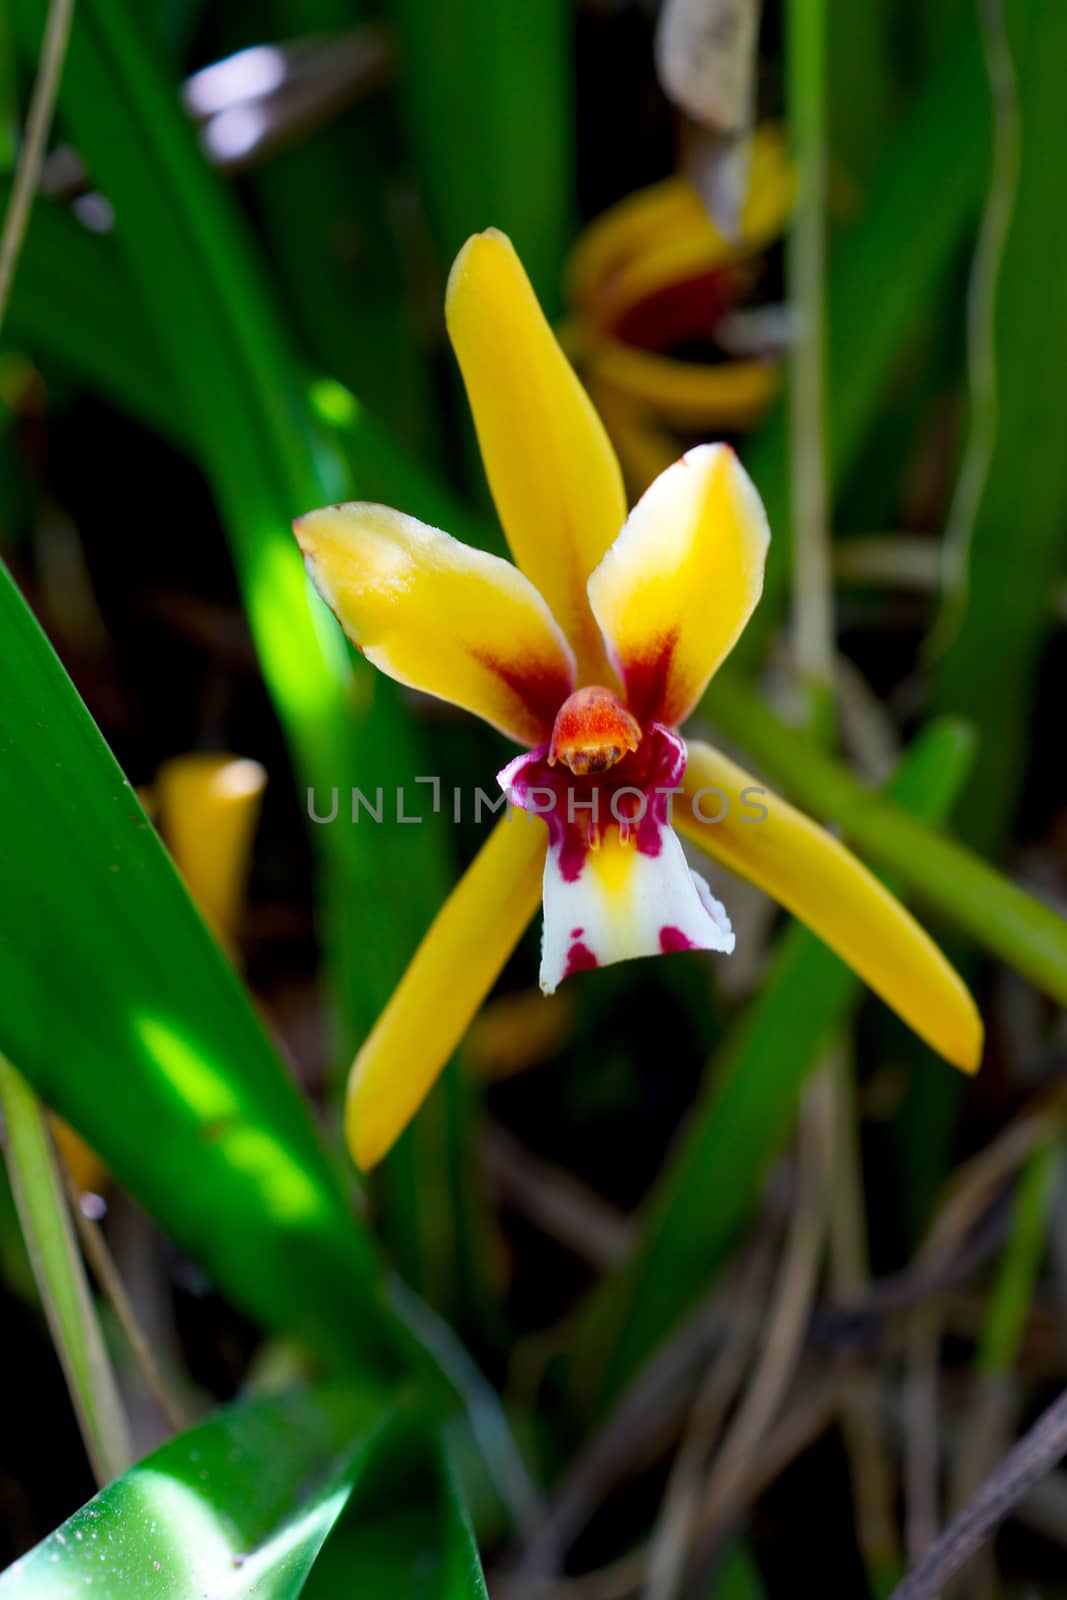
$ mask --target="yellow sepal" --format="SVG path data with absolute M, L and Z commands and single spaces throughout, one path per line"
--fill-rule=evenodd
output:
M 346 1139 L 357 1166 L 366 1171 L 387 1153 L 416 1111 L 460 1041 L 540 903 L 547 834 L 543 822 L 518 812 L 500 821 L 439 912 L 353 1064 L 348 1085 L 345 1116 Z
M 467 546 L 412 517 L 376 504 L 352 503 L 311 512 L 293 524 L 312 581 L 351 639 L 374 665 L 397 680 L 471 710 L 520 743 L 537 744 L 550 735 L 556 709 L 574 687 L 574 661 L 569 646 L 540 594 L 510 562 Z
M 982 1055 L 984 1029 L 974 1001 L 957 973 L 913 917 L 843 844 L 722 754 L 701 742 L 689 741 L 684 796 L 674 810 L 675 826 L 727 867 L 759 886 L 809 927 L 936 1051 L 966 1073 L 976 1072 Z M 695 810 L 710 818 L 722 820 L 701 821 Z
M 446 324 L 464 378 L 490 488 L 515 561 L 546 600 L 574 648 L 583 682 L 603 682 L 610 677 L 598 631 L 589 610 L 584 583 L 624 523 L 626 504 L 621 471 L 605 429 L 542 312 L 516 252 L 504 234 L 492 229 L 469 239 L 453 265 L 446 297 Z

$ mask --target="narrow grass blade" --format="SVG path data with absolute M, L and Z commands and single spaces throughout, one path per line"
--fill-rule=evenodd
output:
M 12 1187 L 34 1275 L 97 1483 L 104 1484 L 123 1471 L 130 1461 L 131 1452 L 125 1416 L 71 1222 L 63 1182 L 41 1104 L 19 1071 L 0 1053 L 0 1110 L 3 1114 L 5 1153 Z
M 46 1101 L 77 1128 L 123 1183 L 238 1305 L 270 1325 L 294 1331 L 338 1361 L 381 1356 L 384 1318 L 377 1308 L 377 1266 L 369 1243 L 355 1223 L 300 1097 L 270 1043 L 235 973 L 207 932 L 150 824 L 43 634 L 0 565 L 0 755 L 5 779 L 0 795 L 0 877 L 4 887 L 0 945 L 0 1045 Z
M 1022 1169 L 1014 1198 L 1010 1236 L 998 1265 L 983 1321 L 978 1350 L 978 1369 L 988 1378 L 1009 1376 L 1015 1371 L 1021 1345 L 1031 1311 L 1061 1169 L 1062 1151 L 1052 1142 L 1036 1149 Z

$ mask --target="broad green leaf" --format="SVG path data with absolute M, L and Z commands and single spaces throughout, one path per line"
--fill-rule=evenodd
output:
M 31 222 L 24 272 L 16 284 L 14 307 L 16 329 L 34 350 L 74 368 L 79 378 L 187 446 L 185 418 L 172 403 L 157 416 L 150 397 L 168 398 L 163 361 L 131 331 L 130 307 L 137 295 L 114 241 L 93 236 L 56 203 L 39 202 Z M 449 1074 L 449 1081 L 434 1094 L 412 1135 L 394 1152 L 383 1175 L 387 1201 L 382 1211 L 383 1235 L 412 1282 L 441 1308 L 455 1309 L 457 1300 L 480 1298 L 475 1267 L 480 1258 L 468 1235 L 477 1224 L 473 1171 L 463 1152 L 474 1110 L 471 1087 Z M 317 378 L 307 386 L 308 402 L 319 424 L 349 464 L 351 479 L 368 498 L 390 501 L 475 543 L 485 543 L 483 528 L 422 469 L 414 466 L 372 421 L 354 396 L 333 379 Z M 456 1192 L 456 1204 L 442 1210 L 436 1199 L 444 1184 Z M 68 330 L 90 327 L 93 336 L 67 343 Z
M 403 262 L 396 234 L 395 174 L 390 161 L 395 143 L 394 111 L 385 93 L 375 93 L 362 100 L 352 111 L 255 167 L 245 178 L 266 231 L 267 252 L 310 356 L 326 371 L 357 391 L 395 438 L 413 448 L 442 447 L 441 431 L 428 416 L 429 391 L 426 352 L 419 347 L 422 319 L 414 301 L 411 264 Z M 374 9 L 363 0 L 271 0 L 251 11 L 233 8 L 234 46 L 313 35 L 341 35 L 366 23 Z
M 442 1487 L 442 1594 L 449 1600 L 489 1600 L 476 1539 L 460 1481 L 451 1463 L 447 1446 L 442 1437 L 438 1454 Z
M 653 1192 L 634 1253 L 620 1268 L 604 1277 L 584 1310 L 578 1340 L 579 1380 L 601 1405 L 610 1402 L 712 1285 L 755 1212 L 765 1173 L 791 1127 L 802 1088 L 864 993 L 861 981 L 811 933 L 795 923 L 780 937 L 761 988 L 711 1067 L 706 1093 L 680 1145 Z M 916 742 L 889 786 L 899 806 L 934 821 L 948 812 L 973 758 L 973 742 L 957 724 L 935 725 Z
M 8 1172 L 35 1279 L 97 1482 L 107 1481 L 128 1463 L 131 1453 L 124 1412 L 75 1237 L 61 1172 L 40 1101 L 20 1074 L 0 1052 L 0 1107 Z
M 0 918 L 0 1045 L 46 1100 L 79 1130 L 133 1194 L 239 1305 L 271 1325 L 299 1332 L 321 1350 L 347 1357 L 376 1346 L 381 1336 L 373 1252 L 354 1222 L 304 1106 L 235 974 L 204 927 L 136 798 L 4 567 L 0 567 L 0 768 L 0 879 L 4 885 Z
M 116 231 L 145 321 L 166 365 L 168 395 L 188 421 L 198 460 L 210 480 L 233 554 L 263 674 L 290 742 L 301 784 L 324 791 L 381 785 L 390 791 L 422 770 L 410 727 L 392 687 L 361 666 L 355 683 L 341 632 L 309 590 L 288 523 L 293 516 L 347 492 L 343 464 L 329 448 L 306 401 L 303 385 L 246 237 L 219 180 L 202 158 L 173 82 L 145 34 L 145 20 L 128 0 L 84 0 L 77 10 L 57 114 L 116 212 Z M 324 872 L 323 897 L 332 971 L 349 1020 L 341 1057 L 377 1014 L 434 908 L 444 883 L 439 834 L 433 827 L 364 829 L 342 824 L 313 830 Z M 37 49 L 42 13 L 33 0 L 16 0 L 10 8 L 27 50 Z M 116 472 L 116 493 L 141 493 Z M 391 892 L 401 880 L 407 886 L 403 898 Z
M 990 849 L 1001 839 L 1025 779 L 1037 672 L 1052 623 L 1048 600 L 1067 553 L 1067 452 L 1063 448 L 1062 382 L 1067 360 L 1067 308 L 1063 293 L 1063 263 L 1067 254 L 1067 216 L 1062 199 L 1067 178 L 1067 108 L 1059 66 L 1067 52 L 1067 9 L 1057 0 L 1010 0 L 987 14 L 991 50 L 1008 59 L 998 66 L 998 79 L 1013 73 L 1018 126 L 1009 100 L 1002 108 L 1003 127 L 979 261 L 991 347 L 976 349 L 970 440 L 957 497 L 959 570 L 940 622 L 939 638 L 948 644 L 934 674 L 938 708 L 972 719 L 982 738 L 979 765 L 960 809 L 961 835 L 980 849 Z
M 143 35 L 143 21 L 125 0 L 86 0 L 78 11 L 59 109 L 99 184 L 115 207 L 133 307 L 142 306 L 150 339 L 161 351 L 164 391 L 211 482 L 231 547 L 263 673 L 293 750 L 302 794 L 314 789 L 322 812 L 336 788 L 340 811 L 336 823 L 311 829 L 321 864 L 319 894 L 330 975 L 344 1016 L 334 1060 L 338 1088 L 356 1043 L 379 1013 L 447 888 L 445 837 L 438 818 L 417 827 L 399 826 L 388 807 L 383 825 L 356 827 L 348 820 L 353 789 L 392 796 L 427 770 L 394 686 L 360 663 L 352 674 L 340 630 L 309 591 L 289 526 L 292 515 L 343 496 L 386 499 L 462 533 L 464 525 L 423 473 L 408 469 L 348 392 L 329 378 L 305 388 L 246 240 L 216 176 L 205 165 L 179 103 L 177 89 Z M 410 1208 L 434 1204 L 432 1187 L 405 1172 Z M 35 8 L 20 0 L 17 9 L 27 37 L 34 37 Z M 457 1166 L 462 1139 L 443 1151 L 436 1166 Z M 428 1268 L 417 1273 L 421 1284 L 432 1282 Z
M 394 1463 L 382 1482 L 367 1486 L 367 1493 L 354 1498 L 326 1544 L 304 1591 L 306 1600 L 332 1600 L 350 1593 L 391 1600 L 489 1600 L 478 1551 L 461 1491 L 448 1463 L 443 1444 L 424 1439 L 417 1455 L 409 1450 L 404 1460 Z
M 173 1440 L 104 1489 L 56 1531 L 0 1577 L 1 1600 L 58 1600 L 87 1591 L 106 1596 L 134 1593 L 156 1600 L 187 1600 L 200 1595 L 225 1596 L 227 1600 L 296 1600 L 321 1548 L 397 1409 L 391 1394 L 325 1388 L 236 1404 Z
M 829 120 L 834 169 L 847 175 L 851 183 L 864 182 L 891 128 L 898 87 L 893 42 L 894 9 L 890 0 L 872 0 L 860 7 L 847 0 L 830 0 L 827 45 L 829 53 Z
M 564 248 L 572 224 L 573 186 L 571 48 L 572 8 L 563 0 L 540 0 L 528 5 L 502 5 L 496 0 L 388 0 L 401 38 L 401 94 L 409 135 L 445 269 L 469 234 L 494 225 L 511 235 L 543 303 L 551 314 L 558 302 Z
M 18 109 L 14 53 L 6 14 L 0 12 L 0 173 L 6 173 L 13 169 L 17 158 L 18 138 Z

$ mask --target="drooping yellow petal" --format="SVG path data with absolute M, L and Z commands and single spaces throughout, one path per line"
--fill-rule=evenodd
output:
M 649 408 L 659 420 L 681 429 L 748 430 L 762 418 L 781 385 L 781 370 L 773 361 L 740 360 L 717 364 L 696 364 L 628 346 L 619 340 L 600 336 L 587 344 L 583 368 L 589 375 L 591 388 L 595 382 Z
M 674 825 L 728 867 L 759 886 L 805 923 L 933 1048 L 966 1073 L 977 1071 L 983 1046 L 983 1026 L 973 1000 L 961 979 L 913 917 L 844 845 L 711 746 L 691 740 L 683 796 L 674 807 Z
M 222 754 L 191 753 L 164 762 L 155 779 L 154 794 L 160 829 L 189 892 L 208 924 L 229 949 L 235 944 L 243 905 L 253 837 L 267 780 L 265 769 L 256 761 Z
M 460 1040 L 538 907 L 547 840 L 544 824 L 519 812 L 500 821 L 434 920 L 401 981 L 356 1058 L 349 1079 L 345 1117 L 346 1138 L 356 1164 L 365 1171 L 382 1158 L 411 1119 Z
M 760 497 L 731 449 L 723 444 L 696 447 L 657 478 L 634 509 L 616 541 L 588 582 L 591 603 L 626 689 L 628 705 L 642 723 L 654 718 L 673 726 L 683 720 L 699 698 L 712 674 L 734 645 L 759 598 L 770 534 Z
M 590 612 L 584 583 L 621 528 L 627 510 L 620 468 L 604 427 L 548 324 L 510 241 L 495 229 L 471 238 L 457 257 L 449 281 L 446 302 L 447 327 L 464 378 L 490 487 L 514 558 L 547 601 L 575 649 L 582 681 L 603 683 L 606 670 L 602 642 Z
M 473 711 L 520 743 L 535 744 L 549 737 L 555 712 L 574 686 L 574 661 L 569 646 L 539 592 L 509 562 L 471 548 L 416 519 L 376 504 L 350 503 L 313 512 L 293 523 L 312 581 L 349 636 L 373 664 L 401 682 Z
M 740 221 L 740 242 L 736 245 L 727 240 L 713 222 L 696 188 L 684 178 L 672 177 L 629 196 L 585 227 L 571 256 L 568 274 L 568 295 L 598 327 L 611 329 L 635 304 L 684 279 L 714 270 L 761 250 L 782 233 L 791 207 L 793 180 L 782 130 L 767 124 L 753 136 L 749 188 Z

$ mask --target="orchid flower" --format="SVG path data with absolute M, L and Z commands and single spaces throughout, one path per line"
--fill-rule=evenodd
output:
M 735 643 L 760 596 L 769 531 L 759 495 L 729 447 L 699 445 L 657 478 L 628 516 L 620 468 L 603 426 L 546 320 L 507 237 L 492 229 L 469 240 L 453 266 L 446 298 L 447 326 L 472 406 L 485 470 L 516 565 L 466 545 L 396 510 L 360 502 L 313 511 L 293 525 L 314 585 L 368 661 L 401 682 L 475 712 L 523 748 L 497 777 L 512 802 L 439 913 L 352 1066 L 346 1109 L 346 1136 L 357 1164 L 366 1169 L 383 1156 L 422 1102 L 543 900 L 541 986 L 548 994 L 576 971 L 683 948 L 728 954 L 735 941 L 727 913 L 686 860 L 675 826 L 713 856 L 775 897 L 845 959 L 936 1050 L 967 1072 L 979 1064 L 983 1026 L 960 978 L 911 916 L 843 845 L 714 749 L 677 732 Z
M 737 240 L 723 236 L 694 185 L 682 176 L 670 177 L 630 194 L 594 219 L 579 235 L 568 262 L 566 344 L 617 448 L 628 488 L 635 497 L 679 455 L 678 435 L 746 431 L 761 420 L 780 386 L 780 363 L 767 352 L 710 356 L 724 318 L 751 295 L 760 280 L 764 253 L 784 232 L 792 200 L 792 176 L 784 135 L 778 127 L 767 123 L 756 130 L 751 143 L 748 191 L 740 214 Z

